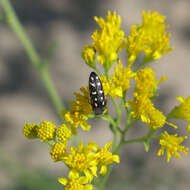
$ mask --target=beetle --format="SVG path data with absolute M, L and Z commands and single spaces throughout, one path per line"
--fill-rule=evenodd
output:
M 89 78 L 89 85 L 90 99 L 90 103 L 95 114 L 98 115 L 102 114 L 104 111 L 105 110 L 107 101 L 105 96 L 104 93 L 101 81 L 98 76 L 95 72 L 91 72 Z

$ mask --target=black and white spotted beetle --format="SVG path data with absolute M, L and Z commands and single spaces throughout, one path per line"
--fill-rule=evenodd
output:
M 103 89 L 102 84 L 98 76 L 95 72 L 91 72 L 90 74 L 89 81 L 89 86 L 90 98 L 90 102 L 93 110 L 96 115 L 102 114 L 105 109 L 106 105 L 106 97 L 105 97 Z

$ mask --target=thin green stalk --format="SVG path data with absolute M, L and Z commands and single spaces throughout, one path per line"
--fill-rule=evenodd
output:
M 155 138 L 151 137 L 152 135 L 155 131 L 154 129 L 150 129 L 146 136 L 139 138 L 127 140 L 124 141 L 124 144 L 134 143 L 138 143 L 146 141 L 149 139 L 153 139 L 152 140 Z M 156 138 L 158 137 L 156 136 L 155 136 Z
M 121 120 L 122 111 L 124 103 L 122 99 L 121 100 L 119 107 L 118 104 L 116 107 L 117 111 L 116 109 L 117 113 L 117 117 L 115 118 L 117 118 L 116 123 L 115 132 L 114 132 L 113 147 L 113 153 L 117 147 L 118 132 L 120 132 L 120 128 L 119 127 Z M 114 102 L 114 99 L 113 100 Z
M 1 0 L 0 2 L 4 10 L 5 16 L 6 21 L 9 26 L 15 33 L 18 38 L 21 42 L 25 50 L 25 51 L 29 58 L 32 65 L 40 72 L 40 76 L 49 95 L 51 100 L 53 103 L 55 107 L 58 114 L 60 115 L 60 111 L 64 108 L 64 106 L 58 94 L 50 77 L 49 74 L 47 67 L 47 66 L 44 62 L 40 57 L 34 47 L 31 41 L 25 32 L 23 27 L 18 18 L 9 0 Z
M 59 95 L 58 96 L 57 90 L 56 90 L 52 81 L 49 74 L 47 65 L 43 65 L 45 66 L 43 67 L 39 70 L 41 78 L 47 91 L 50 98 L 53 103 L 57 113 L 58 113 L 59 117 L 61 113 L 61 110 L 65 108 L 65 107 L 62 102 Z

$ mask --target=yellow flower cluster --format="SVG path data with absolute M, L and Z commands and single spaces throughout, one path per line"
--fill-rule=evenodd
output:
M 37 133 L 39 126 L 40 125 L 29 123 L 28 123 L 24 125 L 23 129 L 23 133 L 27 138 L 31 139 L 38 138 Z
M 169 117 L 172 117 L 180 119 L 184 119 L 188 121 L 189 123 L 186 129 L 189 133 L 190 131 L 190 97 L 189 95 L 186 99 L 180 96 L 176 98 L 182 103 L 180 105 L 175 107 L 171 112 L 169 115 Z
M 77 133 L 77 129 L 79 126 L 84 130 L 89 131 L 91 127 L 90 126 L 87 122 L 88 116 L 88 115 L 93 113 L 92 108 L 89 102 L 90 102 L 90 100 L 88 88 L 86 89 L 83 87 L 80 89 L 83 94 L 84 95 L 78 94 L 80 93 L 75 93 L 76 101 L 70 102 L 71 110 L 63 110 L 62 113 L 62 117 L 63 117 L 65 121 L 67 126 L 71 126 L 72 133 L 75 134 Z
M 106 115 L 98 117 L 94 116 L 93 117 L 110 121 L 110 128 L 116 136 L 116 133 L 122 135 L 118 144 L 114 135 L 113 152 L 117 152 L 122 145 L 133 142 L 143 142 L 148 145 L 148 141 L 154 139 L 159 139 L 160 148 L 158 151 L 158 156 L 164 155 L 165 151 L 168 163 L 173 155 L 177 158 L 181 158 L 180 152 L 187 154 L 188 148 L 184 146 L 180 145 L 188 136 L 178 137 L 177 134 L 171 135 L 166 132 L 158 136 L 151 136 L 157 129 L 161 128 L 166 124 L 176 128 L 178 127 L 166 121 L 171 117 L 185 119 L 190 123 L 190 99 L 190 95 L 186 100 L 182 97 L 177 97 L 181 104 L 173 109 L 167 117 L 159 110 L 155 108 L 152 101 L 156 96 L 158 84 L 167 79 L 163 76 L 160 80 L 156 80 L 156 74 L 151 68 L 146 67 L 146 63 L 153 60 L 158 59 L 164 54 L 172 50 L 169 44 L 170 34 L 166 33 L 165 17 L 157 12 L 142 11 L 142 25 L 133 25 L 129 36 L 125 39 L 124 31 L 120 29 L 121 23 L 121 17 L 114 12 L 108 11 L 106 19 L 96 17 L 94 18 L 100 28 L 92 34 L 92 45 L 86 45 L 82 52 L 82 57 L 87 65 L 97 71 L 96 64 L 96 56 L 98 62 L 103 64 L 105 75 L 100 76 L 101 83 L 96 81 L 97 85 L 92 84 L 94 88 L 98 91 L 93 93 L 98 96 L 94 99 L 99 102 L 98 98 L 103 98 L 100 94 L 114 98 L 121 98 L 120 106 L 115 104 L 117 115 L 114 119 L 107 111 Z M 106 175 L 109 165 L 120 162 L 120 157 L 110 151 L 112 144 L 111 142 L 106 143 L 105 147 L 101 148 L 94 142 L 90 142 L 85 145 L 81 141 L 78 147 L 71 146 L 69 141 L 73 135 L 77 134 L 79 125 L 84 131 L 89 131 L 91 127 L 87 122 L 88 119 L 93 112 L 90 99 L 89 88 L 80 88 L 81 93 L 74 93 L 76 100 L 70 103 L 70 110 L 62 109 L 62 116 L 64 121 L 59 127 L 48 121 L 43 121 L 39 124 L 29 123 L 24 125 L 23 130 L 23 134 L 29 139 L 34 139 L 38 138 L 43 142 L 47 142 L 51 147 L 49 154 L 54 162 L 61 161 L 69 168 L 68 178 L 59 178 L 58 181 L 65 186 L 65 190 L 93 190 L 92 181 L 100 175 Z M 138 139 L 126 140 L 125 136 L 130 124 L 138 120 L 140 120 L 148 125 L 150 129 L 146 136 Z M 122 64 L 118 54 L 122 48 L 126 48 L 128 56 L 128 65 Z M 125 104 L 127 117 L 126 128 L 120 128 L 120 122 L 124 103 Z M 131 87 L 131 79 L 134 79 L 135 83 L 132 101 L 127 101 L 125 97 Z M 144 60 L 137 69 L 133 71 L 133 64 L 137 58 L 142 53 L 144 53 Z M 115 62 L 113 74 L 108 73 Z M 190 124 L 186 129 L 190 132 Z M 103 89 L 99 90 L 102 82 Z
M 71 134 L 71 130 L 68 129 L 67 126 L 68 125 L 63 124 L 61 125 L 57 128 L 57 130 L 56 134 L 59 141 L 63 142 L 67 142 L 68 140 L 69 138 L 70 140 L 72 133 Z
M 59 127 L 58 128 L 52 123 L 48 121 L 43 120 L 40 124 L 41 125 L 30 123 L 25 124 L 23 128 L 23 133 L 26 137 L 30 139 L 33 138 L 39 138 L 42 142 L 46 141 L 45 142 L 49 141 L 54 140 L 57 138 L 61 141 L 65 143 L 69 142 L 68 141 L 71 137 L 71 132 L 67 127 L 67 126 L 63 124 Z
M 54 143 L 50 152 L 50 154 L 53 160 L 53 161 L 57 162 L 55 161 L 59 161 L 63 160 L 63 159 L 66 154 L 66 144 L 59 142 L 61 143 Z
M 116 15 L 116 12 L 113 12 L 113 16 L 109 10 L 106 19 L 96 17 L 94 18 L 98 25 L 99 25 L 100 29 L 95 31 L 91 36 L 93 40 L 92 45 L 93 46 L 85 46 L 85 47 L 82 54 L 85 61 L 88 63 L 91 58 L 89 57 L 93 57 L 94 60 L 94 55 L 91 50 L 94 48 L 94 52 L 97 52 L 97 61 L 104 65 L 104 68 L 108 71 L 112 65 L 118 58 L 118 52 L 123 46 L 123 42 L 126 40 L 124 36 L 124 31 L 120 29 L 121 21 L 120 15 Z M 93 47 L 92 49 L 88 48 Z
M 183 152 L 181 153 L 187 154 L 188 148 L 184 146 L 180 145 L 186 138 L 187 140 L 187 136 L 180 137 L 179 138 L 177 134 L 173 135 L 168 134 L 166 131 L 161 135 L 161 136 L 159 144 L 161 145 L 161 147 L 158 152 L 158 156 L 164 155 L 164 151 L 166 150 L 166 155 L 168 163 L 169 162 L 171 158 L 172 154 L 173 156 L 174 154 L 175 158 L 181 158 L 181 156 L 178 151 Z
M 101 79 L 105 95 L 109 95 L 115 98 L 118 98 L 123 97 L 124 92 L 126 92 L 130 87 L 130 80 L 136 75 L 132 71 L 130 67 L 131 66 L 125 66 L 127 67 L 123 68 L 124 67 L 120 60 L 118 61 L 118 65 L 114 67 L 114 74 L 110 75 L 110 79 L 109 79 L 105 76 L 101 76 Z
M 73 189 L 75 185 L 77 185 L 82 188 L 88 187 L 92 187 L 90 186 L 85 186 L 83 185 L 92 182 L 93 178 L 98 176 L 97 175 L 98 170 L 100 175 L 105 175 L 107 172 L 107 166 L 115 162 L 119 164 L 120 160 L 118 155 L 114 155 L 108 150 L 112 147 L 110 142 L 105 145 L 105 148 L 99 148 L 97 144 L 93 142 L 88 143 L 85 147 L 81 141 L 78 147 L 78 149 L 72 146 L 70 146 L 70 153 L 66 153 L 68 154 L 63 158 L 65 164 L 70 168 L 69 177 L 69 181 L 65 178 L 59 178 L 59 182 L 67 186 L 66 187 L 66 188 L 73 187 Z M 78 182 L 82 179 L 84 183 L 82 183 Z
M 37 131 L 37 135 L 41 140 L 42 141 L 46 141 L 53 140 L 55 136 L 56 128 L 56 126 L 52 123 L 48 121 L 49 122 L 43 121 L 40 123 L 40 126 Z
M 71 146 L 68 147 L 68 141 L 71 137 L 71 131 L 66 124 L 61 124 L 58 128 L 52 123 L 48 121 L 41 121 L 40 125 L 34 124 L 25 124 L 23 128 L 23 132 L 26 137 L 30 139 L 33 138 L 38 138 L 49 143 L 51 146 L 50 154 L 54 162 L 60 161 L 64 162 L 70 170 L 69 175 L 69 181 L 65 178 L 59 178 L 59 182 L 65 185 L 67 190 L 74 189 L 92 189 L 92 185 L 90 183 L 92 182 L 93 178 L 98 176 L 98 171 L 100 175 L 105 175 L 107 172 L 107 166 L 115 162 L 119 164 L 120 160 L 118 155 L 114 155 L 109 151 L 111 147 L 111 142 L 107 143 L 104 148 L 99 148 L 97 144 L 93 142 L 89 142 L 85 147 L 81 141 L 78 148 Z M 49 142 L 53 140 L 53 143 Z
M 112 143 L 110 142 L 108 142 L 105 146 L 104 148 L 99 148 L 96 150 L 97 154 L 96 157 L 99 168 L 100 166 L 101 168 L 99 173 L 102 175 L 105 175 L 107 172 L 107 165 L 112 164 L 114 162 L 119 163 L 120 161 L 120 160 L 118 155 L 114 155 L 109 151 L 111 147 Z
M 144 52 L 145 56 L 146 59 L 153 60 L 158 59 L 164 54 L 169 52 L 174 48 L 172 47 L 168 47 L 170 46 L 169 41 L 171 34 L 167 34 L 166 29 L 169 26 L 165 24 L 164 25 L 165 17 L 157 12 L 150 13 L 152 12 L 149 11 L 143 11 L 142 14 L 142 24 L 140 25 L 132 25 L 130 34 L 127 39 L 126 46 L 127 51 L 128 55 L 128 62 L 133 63 L 140 54 L 140 53 Z
M 71 175 L 73 174 L 71 172 L 68 177 L 69 179 L 69 180 L 65 178 L 58 178 L 59 183 L 60 183 L 65 186 L 66 186 L 65 189 L 66 190 L 93 190 L 93 186 L 91 184 L 87 184 L 88 182 L 87 178 L 83 176 L 84 177 L 80 177 L 79 174 L 75 175 Z
M 163 114 L 163 113 L 156 109 L 153 104 L 151 100 L 152 97 L 154 96 L 157 89 L 157 85 L 164 79 L 156 80 L 155 77 L 155 72 L 150 68 L 144 68 L 138 72 L 134 78 L 137 83 L 135 87 L 134 94 L 134 100 L 132 101 L 127 102 L 126 105 L 127 107 L 131 107 L 131 113 L 135 119 L 141 119 L 141 121 L 147 123 L 149 127 L 150 128 L 157 129 L 163 127 L 163 126 L 166 122 L 166 118 Z
M 86 64 L 93 68 L 94 66 L 95 68 L 95 52 L 93 47 L 89 45 L 86 45 L 82 51 L 82 58 L 85 60 Z

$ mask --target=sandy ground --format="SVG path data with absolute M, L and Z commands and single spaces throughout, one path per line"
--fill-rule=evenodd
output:
M 56 0 L 44 0 L 34 1 L 14 0 L 14 6 L 21 21 L 41 56 L 45 56 L 49 46 L 56 41 L 58 46 L 51 60 L 51 75 L 57 89 L 64 102 L 68 102 L 74 99 L 73 92 L 78 90 L 81 86 L 87 84 L 88 77 L 91 70 L 85 65 L 81 57 L 81 51 L 84 45 L 90 42 L 90 36 L 97 26 L 93 20 L 93 16 L 105 16 L 108 9 L 115 10 L 121 15 L 123 28 L 128 32 L 131 25 L 137 23 L 141 23 L 141 13 L 142 9 L 154 11 L 155 10 L 163 14 L 167 17 L 167 22 L 170 26 L 169 30 L 172 34 L 172 44 L 175 48 L 172 52 L 166 55 L 152 66 L 157 72 L 158 78 L 163 75 L 167 75 L 168 79 L 160 87 L 160 95 L 158 103 L 165 114 L 178 102 L 174 98 L 179 95 L 186 97 L 190 94 L 190 66 L 189 62 L 190 44 L 190 0 L 116 0 L 99 0 L 95 1 L 81 0 L 60 1 Z M 44 119 L 57 123 L 58 119 L 52 105 L 40 80 L 38 73 L 31 65 L 21 45 L 13 32 L 1 21 L 0 26 L 0 134 L 0 169 L 0 189 L 4 189 L 12 183 L 14 187 L 15 169 L 15 165 L 22 170 L 24 168 L 36 170 L 41 168 L 55 176 L 63 175 L 65 169 L 61 164 L 52 162 L 48 154 L 49 150 L 47 146 L 36 141 L 29 141 L 21 134 L 22 126 L 27 122 L 39 122 Z M 110 181 L 111 186 L 110 189 L 135 189 L 142 188 L 159 190 L 176 189 L 185 190 L 189 189 L 190 182 L 189 181 L 190 172 L 189 161 L 189 156 L 184 157 L 180 160 L 173 160 L 168 165 L 164 160 L 157 157 L 156 154 L 158 147 L 153 144 L 150 153 L 145 153 L 142 145 L 135 144 L 125 148 L 121 153 L 121 164 L 116 167 L 112 176 L 114 180 Z M 105 122 L 95 122 L 91 133 L 86 133 L 82 132 L 81 136 L 87 141 L 92 140 L 99 142 L 99 145 L 103 145 L 113 137 L 108 130 Z M 127 136 L 143 134 L 144 130 L 137 126 Z M 179 123 L 183 132 L 184 123 Z

